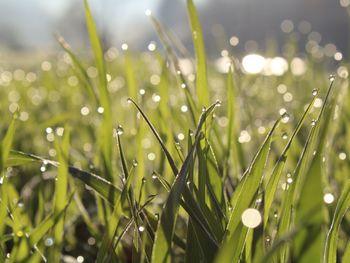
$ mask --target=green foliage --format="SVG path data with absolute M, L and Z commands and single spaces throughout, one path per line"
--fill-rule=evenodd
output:
M 327 80 L 325 69 L 311 56 L 305 60 L 309 67 L 304 75 L 294 75 L 290 70 L 281 76 L 250 75 L 242 71 L 237 58 L 231 58 L 227 73 L 219 73 L 207 58 L 198 14 L 192 0 L 186 1 L 193 40 L 195 61 L 194 71 L 189 73 L 181 68 L 182 57 L 186 53 L 170 32 L 154 16 L 150 17 L 164 49 L 159 48 L 145 54 L 134 53 L 131 48 L 119 53 L 112 48 L 104 50 L 88 2 L 83 0 L 92 58 L 78 54 L 59 36 L 58 41 L 66 55 L 51 59 L 51 69 L 24 69 L 37 78 L 18 77 L 18 71 L 8 83 L 0 82 L 0 112 L 3 116 L 0 131 L 0 262 L 72 262 L 72 257 L 85 262 L 309 262 L 348 262 L 350 258 L 349 227 L 350 219 L 347 213 L 350 202 L 348 143 L 350 139 L 350 98 L 347 79 Z M 271 88 L 284 84 L 293 101 Z M 279 109 L 288 111 L 290 117 L 278 114 Z M 12 94 L 21 99 L 11 102 Z M 319 90 L 310 92 L 315 85 Z

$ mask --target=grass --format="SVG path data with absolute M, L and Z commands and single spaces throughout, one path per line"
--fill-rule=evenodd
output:
M 92 55 L 76 53 L 61 36 L 56 36 L 63 52 L 36 67 L 25 69 L 8 69 L 0 71 L 1 100 L 0 189 L 0 262 L 254 262 L 346 262 L 350 261 L 349 224 L 349 175 L 350 170 L 348 141 L 350 136 L 348 83 L 346 77 L 328 78 L 327 67 L 331 65 L 326 59 L 321 62 L 309 55 L 305 58 L 307 69 L 303 75 L 296 76 L 289 70 L 281 76 L 250 75 L 243 72 L 238 59 L 231 57 L 227 73 L 219 73 L 206 56 L 199 18 L 192 0 L 187 1 L 189 22 L 193 35 L 196 74 L 186 74 L 180 65 L 181 48 L 166 28 L 154 17 L 149 17 L 165 49 L 157 48 L 149 52 L 135 53 L 129 48 L 119 52 L 112 48 L 104 51 L 87 0 L 84 5 Z M 291 58 L 297 55 L 296 47 L 285 56 Z M 288 90 L 281 92 L 274 88 L 285 84 Z M 284 98 L 286 92 L 293 96 L 292 100 Z M 344 61 L 339 69 L 346 70 L 347 65 Z

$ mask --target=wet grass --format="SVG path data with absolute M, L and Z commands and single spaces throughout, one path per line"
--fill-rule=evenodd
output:
M 61 36 L 57 36 L 63 52 L 33 68 L 21 69 L 10 68 L 0 70 L 1 125 L 0 164 L 0 262 L 257 262 L 350 262 L 350 247 L 348 241 L 350 220 L 346 213 L 349 207 L 349 146 L 346 142 L 350 139 L 347 64 L 338 65 L 337 76 L 328 77 L 327 67 L 335 67 L 325 59 L 321 62 L 310 55 L 305 57 L 306 71 L 296 75 L 289 69 L 281 75 L 246 74 L 239 60 L 227 55 L 226 73 L 219 73 L 206 56 L 199 18 L 192 1 L 187 0 L 189 22 L 193 35 L 196 72 L 189 72 L 181 66 L 181 50 L 168 30 L 148 12 L 163 48 L 150 47 L 150 52 L 134 53 L 125 43 L 121 49 L 103 49 L 87 0 L 84 5 L 92 55 L 81 56 L 68 45 Z M 289 62 L 298 54 L 294 48 L 286 56 Z

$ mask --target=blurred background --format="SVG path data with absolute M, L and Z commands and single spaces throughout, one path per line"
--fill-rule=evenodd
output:
M 348 8 L 350 0 L 214 0 L 198 0 L 194 2 L 198 8 L 203 28 L 207 52 L 209 56 L 214 58 L 220 56 L 220 52 L 225 49 L 234 50 L 234 54 L 240 56 L 247 53 L 267 52 L 271 49 L 282 55 L 288 39 L 293 39 L 301 51 L 312 53 L 316 58 L 326 56 L 332 57 L 337 52 L 343 56 L 348 56 L 349 23 Z M 0 0 L 0 63 L 16 63 L 15 55 L 20 55 L 21 63 L 25 62 L 26 57 L 30 61 L 33 55 L 40 56 L 48 52 L 54 53 L 61 49 L 54 38 L 54 33 L 59 32 L 76 49 L 84 48 L 88 44 L 84 21 L 83 0 Z M 157 37 L 149 20 L 145 15 L 145 10 L 149 9 L 163 24 L 177 35 L 188 49 L 192 50 L 191 39 L 185 5 L 185 0 L 176 1 L 172 0 L 130 0 L 126 1 L 116 0 L 89 0 L 106 48 L 113 46 L 119 48 L 122 43 L 127 43 L 132 50 L 146 50 L 150 41 L 157 41 Z

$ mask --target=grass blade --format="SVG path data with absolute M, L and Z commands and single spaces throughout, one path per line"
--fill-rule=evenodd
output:
M 69 155 L 70 135 L 70 131 L 68 127 L 65 127 L 62 141 L 58 142 L 56 138 L 55 142 L 56 150 L 58 154 L 58 160 L 60 164 L 58 167 L 58 172 L 55 183 L 54 208 L 54 214 L 57 215 L 63 210 L 65 205 L 67 201 L 68 183 L 68 163 Z M 55 241 L 53 246 L 49 257 L 51 262 L 56 259 L 60 257 L 61 251 L 64 235 L 64 218 L 60 218 L 53 229 L 53 237 Z
M 324 252 L 323 257 L 323 263 L 337 263 L 337 248 L 338 234 L 340 227 L 341 222 L 344 217 L 350 206 L 350 181 L 348 180 L 345 184 L 342 192 L 337 203 L 336 209 L 334 213 L 331 225 L 327 234 L 323 252 Z
M 198 15 L 195 7 L 192 0 L 187 0 L 187 4 L 188 14 L 190 21 L 191 28 L 196 58 L 196 70 L 197 68 L 196 83 L 197 95 L 199 102 L 202 106 L 209 104 L 209 93 L 207 81 L 207 76 L 206 59 L 204 43 L 202 31 Z
M 231 199 L 232 210 L 226 230 L 226 234 L 221 248 L 214 262 L 231 262 L 232 257 L 238 258 L 242 252 L 242 247 L 244 240 L 240 240 L 240 242 L 236 242 L 237 234 L 239 238 L 242 235 L 238 235 L 239 231 L 236 231 L 239 226 L 242 231 L 247 231 L 247 228 L 240 223 L 242 212 L 249 207 L 252 202 L 255 195 L 256 195 L 263 178 L 265 165 L 269 154 L 272 135 L 280 122 L 279 118 L 275 123 L 265 139 L 264 142 L 254 158 L 251 165 L 239 183 Z
M 112 120 L 109 97 L 107 86 L 106 73 L 104 61 L 103 52 L 99 37 L 97 32 L 95 23 L 87 0 L 84 0 L 85 13 L 88 32 L 96 66 L 98 71 L 99 85 L 99 100 L 100 104 L 103 108 L 103 122 L 100 127 L 101 145 L 105 171 L 108 180 L 113 180 L 113 173 L 112 158 L 113 154 L 112 147 Z
M 289 150 L 291 146 L 294 139 L 301 128 L 304 122 L 306 117 L 311 109 L 316 98 L 316 96 L 314 96 L 308 106 L 306 110 L 305 110 L 294 131 L 277 162 L 272 172 L 269 180 L 266 186 L 266 188 L 264 200 L 265 200 L 264 207 L 264 225 L 266 225 L 269 217 L 269 214 L 273 201 L 281 175 L 287 159 Z
M 211 107 L 206 111 L 202 113 L 196 132 L 195 137 L 195 141 L 184 162 L 179 173 L 176 178 L 169 193 L 168 197 L 164 205 L 163 210 L 158 225 L 152 253 L 152 262 L 171 262 L 171 251 L 172 239 L 174 234 L 175 226 L 176 219 L 180 203 L 181 195 L 184 190 L 186 186 L 186 181 L 189 169 L 193 160 L 192 157 L 195 150 L 199 142 L 201 135 L 200 131 L 204 122 L 208 115 L 212 110 L 216 106 L 215 105 Z

